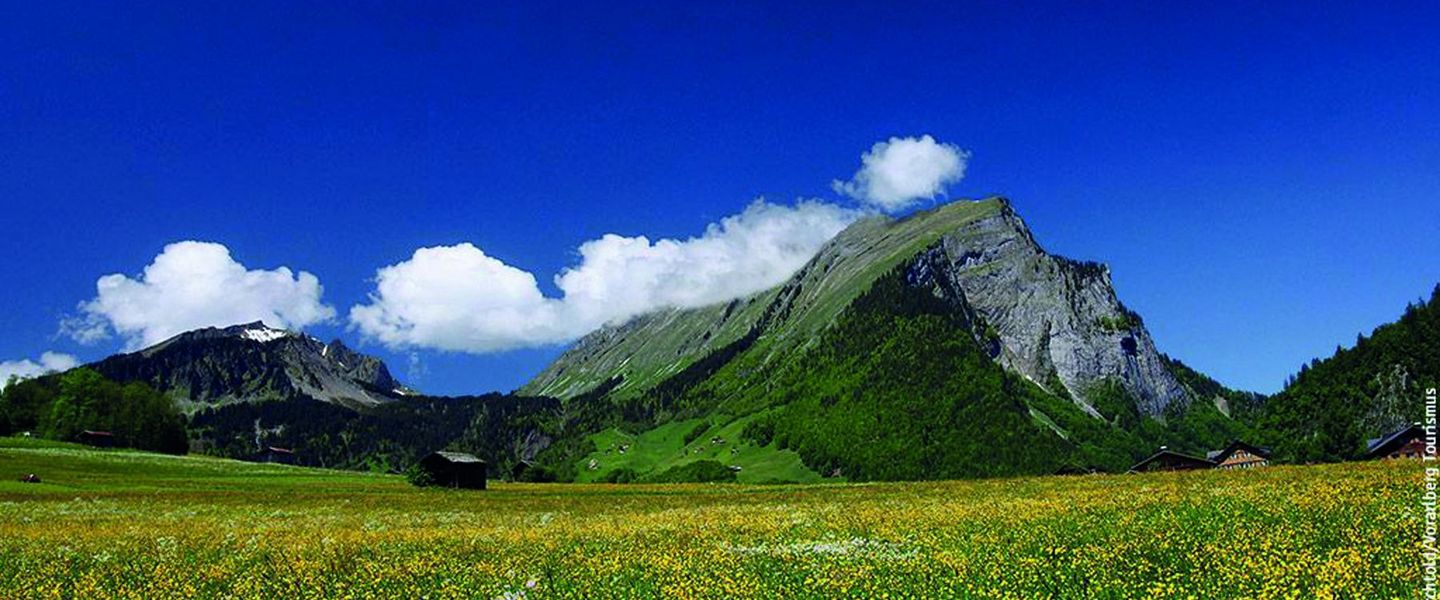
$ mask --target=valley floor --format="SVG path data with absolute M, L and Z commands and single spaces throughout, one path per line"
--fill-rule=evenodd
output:
M 201 457 L 175 457 L 0 437 L 0 598 L 310 598 L 333 597 L 454 598 L 843 597 L 888 598 L 1414 598 L 1420 583 L 1421 471 L 1416 463 L 1359 463 L 1246 471 L 1038 478 L 961 482 L 771 486 L 709 485 L 494 484 L 488 492 L 417 490 L 396 477 L 242 463 Z M 41 484 L 19 483 L 18 476 L 34 472 Z

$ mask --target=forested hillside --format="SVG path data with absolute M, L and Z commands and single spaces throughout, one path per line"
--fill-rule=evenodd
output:
M 429 452 L 447 448 L 483 455 L 499 472 L 530 456 L 551 439 L 558 403 L 554 399 L 518 397 L 500 394 L 446 398 L 416 396 L 359 411 L 297 394 L 290 398 L 236 403 L 206 408 L 188 416 L 182 415 L 173 399 L 140 382 L 117 383 L 84 366 L 71 371 L 13 383 L 0 392 L 0 435 L 28 432 L 39 437 L 73 442 L 84 429 L 112 432 L 117 446 L 176 453 L 192 450 L 223 457 L 251 459 L 267 446 L 290 448 L 299 464 L 337 468 L 398 472 Z
M 201 411 L 191 418 L 191 434 L 197 447 L 209 454 L 245 459 L 263 445 L 274 445 L 294 450 L 299 461 L 313 466 L 399 472 L 429 452 L 445 449 L 470 452 L 487 459 L 498 472 L 509 468 L 518 460 L 529 457 L 523 445 L 527 436 L 545 438 L 555 400 L 517 397 L 494 393 L 481 396 L 452 397 L 415 397 L 359 411 L 303 397 L 274 402 L 233 404 Z
M 10 383 L 0 394 L 0 436 L 23 432 L 58 440 L 73 441 L 83 430 L 113 432 L 117 444 L 141 449 L 172 453 L 184 453 L 187 447 L 185 422 L 171 399 L 143 383 L 118 384 L 87 368 L 79 368 L 61 374 Z
M 1330 461 L 1361 457 L 1366 439 L 1377 437 L 1422 417 L 1424 390 L 1440 386 L 1440 285 L 1435 286 L 1428 301 L 1408 305 L 1398 321 L 1378 327 L 1368 336 L 1360 335 L 1352 348 L 1338 348 L 1330 358 L 1314 360 L 1302 367 L 1281 392 L 1269 399 L 1257 423 L 1266 438 L 1279 452 L 1282 459 L 1294 461 Z

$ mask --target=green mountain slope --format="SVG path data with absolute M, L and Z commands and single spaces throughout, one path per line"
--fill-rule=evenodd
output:
M 774 299 L 778 288 L 751 297 L 722 304 L 686 310 L 671 309 L 640 316 L 622 325 L 603 329 L 582 339 L 518 392 L 527 395 L 572 398 L 593 389 L 613 377 L 624 377 L 613 393 L 617 397 L 634 397 L 657 385 L 703 356 L 734 342 L 748 333 Z
M 1045 254 L 1003 198 L 978 202 L 956 202 L 900 220 L 872 217 L 845 229 L 787 282 L 767 292 L 724 305 L 657 313 L 587 336 L 520 392 L 565 398 L 564 434 L 539 457 L 565 476 L 583 479 L 647 479 L 701 460 L 717 462 L 748 478 L 747 464 L 770 464 L 778 479 L 809 479 L 820 475 L 867 480 L 983 476 L 1095 468 L 1118 471 L 1162 443 L 1199 453 L 1245 431 L 1228 416 L 1224 398 L 1195 388 L 1205 380 L 1159 354 L 1138 316 L 1118 302 L 1104 267 Z M 675 432 L 694 429 L 699 422 L 708 430 L 741 430 L 742 436 L 715 436 L 707 447 L 675 442 Z M 629 440 L 621 456 L 617 439 Z
M 618 327 L 607 328 L 585 337 L 517 393 L 570 399 L 615 376 L 625 380 L 614 393 L 614 397 L 636 397 L 703 357 L 743 338 L 766 314 L 767 309 L 773 310 L 764 347 L 778 351 L 803 343 L 830 322 L 879 275 L 897 263 L 921 251 L 944 235 L 980 218 L 997 215 L 1005 206 L 999 199 L 982 202 L 955 202 L 918 217 L 896 222 L 883 217 L 867 217 L 844 230 L 786 284 L 735 302 L 691 309 L 672 309 L 643 316 Z

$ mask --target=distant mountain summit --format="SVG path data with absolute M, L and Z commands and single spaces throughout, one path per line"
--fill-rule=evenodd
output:
M 116 382 L 142 381 L 172 397 L 185 410 L 236 403 L 294 399 L 301 396 L 357 410 L 374 407 L 413 393 L 393 377 L 382 360 L 355 352 L 337 339 L 327 344 L 306 334 L 269 327 L 260 322 L 190 331 L 134 353 L 115 355 L 89 366 Z
M 115 402 L 108 401 L 107 410 L 126 416 L 136 411 L 116 403 L 144 397 L 142 383 L 164 395 L 185 417 L 184 443 L 190 451 L 241 459 L 268 460 L 279 447 L 296 464 L 399 472 L 430 452 L 447 449 L 478 454 L 507 474 L 512 465 L 523 463 L 560 434 L 555 422 L 559 401 L 494 393 L 456 397 L 427 397 L 399 383 L 380 359 L 356 352 L 338 340 L 325 343 L 307 334 L 255 323 L 191 330 L 139 351 L 115 355 L 76 370 L 80 373 L 42 376 L 5 389 L 0 396 L 0 432 L 35 429 L 47 419 L 69 388 L 89 378 L 122 383 Z M 118 420 L 96 411 L 79 416 L 85 428 L 105 429 Z

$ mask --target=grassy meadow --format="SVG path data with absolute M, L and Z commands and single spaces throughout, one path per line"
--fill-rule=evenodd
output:
M 617 598 L 852 597 L 875 598 L 1411 598 L 1419 586 L 1419 468 L 1413 463 L 1358 463 L 1227 472 L 1036 478 L 956 482 L 766 486 L 724 485 L 496 484 L 487 492 L 412 489 L 402 478 L 80 447 L 36 440 L 0 439 L 0 598 Z M 19 475 L 34 472 L 42 484 L 19 483 Z
M 602 482 L 605 475 L 620 469 L 659 473 L 698 460 L 710 460 L 741 467 L 734 477 L 740 483 L 767 483 L 775 481 L 814 483 L 822 481 L 821 476 L 805 466 L 796 451 L 777 449 L 773 443 L 763 447 L 743 439 L 742 431 L 753 419 L 753 414 L 717 426 L 704 419 L 675 420 L 637 434 L 630 433 L 612 427 L 589 437 L 596 450 L 578 461 L 577 480 L 581 482 Z

